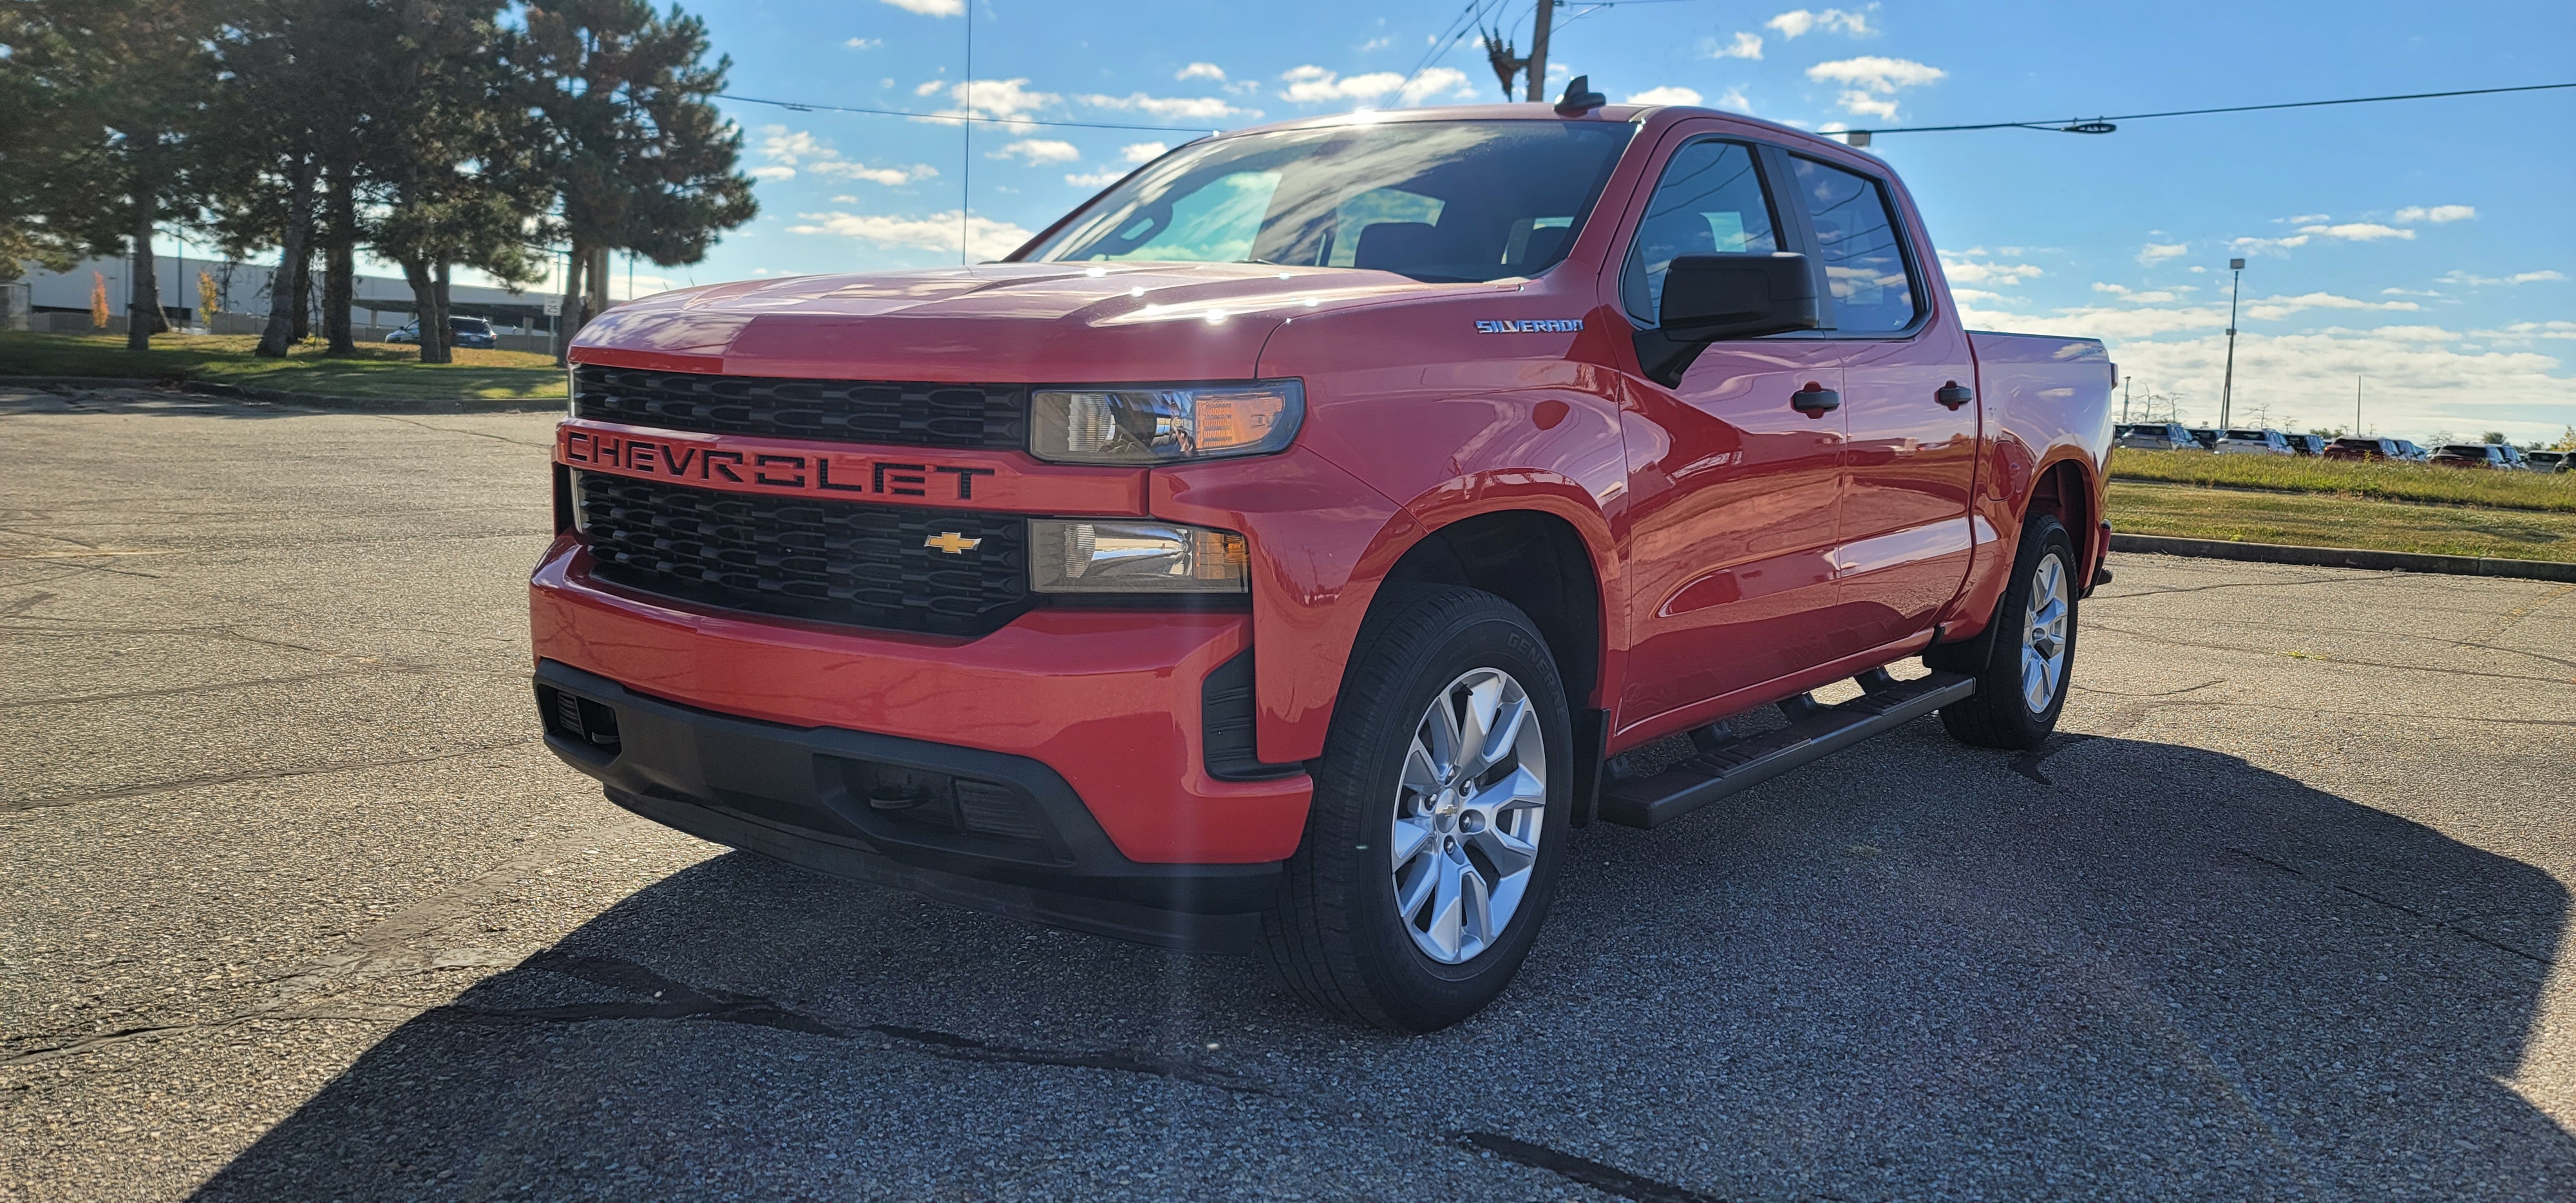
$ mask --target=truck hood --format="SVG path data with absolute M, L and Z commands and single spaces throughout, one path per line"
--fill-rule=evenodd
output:
M 1380 271 L 1226 263 L 1013 264 L 852 275 L 821 275 L 717 285 L 660 294 L 614 308 L 582 329 L 571 347 L 575 361 L 755 376 L 898 380 L 970 380 L 989 383 L 1132 382 L 1250 377 L 1264 341 L 1283 323 L 1304 314 L 1425 294 L 1495 291 L 1497 284 L 1426 284 Z

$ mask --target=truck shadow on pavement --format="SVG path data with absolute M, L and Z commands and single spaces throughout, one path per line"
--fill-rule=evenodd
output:
M 1181 957 L 1050 932 L 811 876 L 740 853 L 713 858 L 639 891 L 559 943 L 397 1029 L 203 1186 L 200 1198 L 629 1197 L 1625 1197 L 1635 1199 L 2030 1197 L 2564 1198 L 2576 1191 L 2576 1140 L 2511 1088 L 2566 919 L 2567 891 L 2543 871 L 2223 755 L 2191 748 L 2075 735 L 2022 757 L 1957 748 L 1926 722 L 1654 835 L 1596 826 L 1573 835 L 1566 887 L 1522 979 L 1493 1010 L 1455 1030 L 1409 1039 L 1356 1031 L 1301 1010 L 1249 959 Z

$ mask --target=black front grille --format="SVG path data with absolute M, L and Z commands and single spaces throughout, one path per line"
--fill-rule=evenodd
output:
M 583 365 L 575 369 L 575 413 L 580 417 L 656 428 L 829 441 L 965 448 L 1019 448 L 1025 445 L 1027 386 L 885 382 L 724 376 Z
M 978 636 L 997 629 L 1028 609 L 1024 519 L 1010 515 L 731 493 L 576 470 L 575 493 L 596 575 L 611 583 L 717 606 L 820 621 L 947 635 Z

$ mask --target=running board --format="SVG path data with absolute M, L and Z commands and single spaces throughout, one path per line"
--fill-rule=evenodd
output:
M 1937 672 L 1921 679 L 1885 685 L 1839 705 L 1823 708 L 1778 730 L 1725 742 L 1648 779 L 1613 783 L 1604 790 L 1597 807 L 1600 820 L 1650 830 L 1708 804 L 1896 728 L 1975 693 L 1976 680 L 1965 673 Z M 1865 676 L 1864 686 L 1876 683 Z

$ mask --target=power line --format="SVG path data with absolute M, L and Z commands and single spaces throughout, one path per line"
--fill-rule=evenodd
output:
M 2066 121 L 2010 122 L 1839 131 L 1866 134 L 1967 131 L 2018 128 L 2058 132 L 2109 133 L 2113 123 L 2167 117 L 2278 110 L 2382 102 L 2576 88 L 2576 83 L 2547 84 L 2238 106 L 2106 116 Z
M 1038 119 L 1026 117 L 988 117 L 966 113 L 929 113 L 776 100 L 719 93 L 716 97 L 737 102 L 772 106 L 800 112 L 820 111 L 901 117 L 934 122 L 956 121 L 1006 125 L 1135 130 L 1162 132 L 1194 132 L 1194 127 L 1153 126 L 1128 123 L 1107 123 Z

